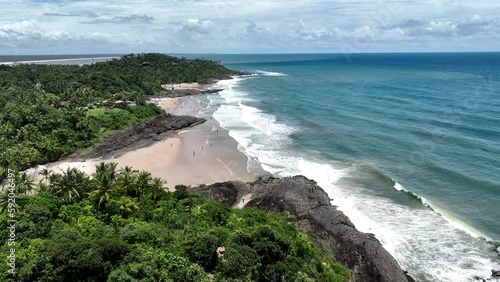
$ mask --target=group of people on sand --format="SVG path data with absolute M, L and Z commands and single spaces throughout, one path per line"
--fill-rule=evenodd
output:
M 193 156 L 196 156 L 196 150 L 193 150 Z M 210 143 L 210 147 L 213 147 L 213 143 Z M 179 135 L 178 131 L 176 134 L 177 138 Z M 203 145 L 201 148 L 202 152 L 204 149 Z M 218 133 L 218 129 L 216 129 L 217 135 Z M 170 144 L 172 148 L 173 144 L 173 143 Z M 163 142 L 165 142 L 165 140 L 160 141 Z

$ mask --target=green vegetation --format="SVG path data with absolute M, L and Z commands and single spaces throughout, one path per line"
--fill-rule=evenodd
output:
M 184 282 L 223 281 L 347 281 L 349 273 L 345 268 L 336 262 L 331 253 L 320 251 L 286 214 L 268 214 L 253 208 L 235 209 L 210 201 L 198 194 L 189 193 L 186 186 L 177 186 L 175 192 L 166 192 L 160 179 L 153 179 L 149 173 L 135 171 L 128 167 L 116 171 L 116 164 L 101 163 L 91 178 L 78 171 L 70 169 L 61 174 L 54 174 L 44 170 L 39 173 L 44 176 L 38 186 L 38 193 L 31 196 L 21 196 L 33 190 L 33 183 L 22 174 L 16 176 L 19 210 L 16 214 L 16 263 L 17 273 L 13 275 L 8 273 L 9 266 L 5 263 L 0 264 L 0 281 L 180 281 Z M 8 234 L 6 212 L 1 212 L 0 217 L 0 241 L 7 242 Z M 6 242 L 2 249 L 2 254 L 8 254 L 11 247 Z M 1 208 L 6 208 L 5 194 L 0 202 Z M 221 246 L 225 250 L 222 256 L 216 252 Z
M 33 165 L 55 161 L 76 151 L 96 144 L 102 136 L 113 130 L 122 129 L 164 112 L 154 105 L 146 105 L 143 97 L 161 91 L 160 84 L 174 82 L 190 82 L 219 77 L 236 73 L 212 61 L 200 60 L 188 60 L 157 54 L 149 54 L 135 55 L 131 54 L 116 60 L 81 66 L 71 65 L 26 65 L 10 66 L 0 65 L 0 180 L 5 176 L 7 168 L 15 170 L 23 170 Z M 134 106 L 126 101 L 135 101 Z

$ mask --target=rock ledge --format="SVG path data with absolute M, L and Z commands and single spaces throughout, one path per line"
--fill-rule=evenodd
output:
M 317 246 L 324 249 L 331 249 L 339 262 L 351 269 L 350 281 L 362 282 L 375 281 L 393 282 L 408 281 L 404 272 L 395 260 L 383 247 L 373 234 L 363 233 L 357 230 L 348 217 L 331 204 L 327 193 L 313 181 L 301 176 L 280 179 L 276 178 L 270 178 L 258 180 L 252 183 L 234 182 L 225 182 L 191 189 L 194 191 L 203 193 L 213 200 L 232 206 L 250 206 L 259 208 L 267 212 L 282 212 L 286 211 L 295 216 L 299 227 L 311 237 Z

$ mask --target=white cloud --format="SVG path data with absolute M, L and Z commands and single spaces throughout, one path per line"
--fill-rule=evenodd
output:
M 500 50 L 500 25 L 496 11 L 500 10 L 500 3 L 486 0 L 467 1 L 463 0 L 434 0 L 380 1 L 362 0 L 355 2 L 348 0 L 303 0 L 299 1 L 281 0 L 243 0 L 239 1 L 221 0 L 174 1 L 154 0 L 133 1 L 129 0 L 99 1 L 95 0 L 61 1 L 0 0 L 3 14 L 0 20 L 0 54 L 23 53 L 63 53 L 91 48 L 99 53 L 118 52 L 122 53 L 151 51 L 164 52 L 310 52 L 320 51 L 339 52 L 348 45 L 355 52 L 406 51 L 427 51 L 446 50 L 450 51 Z
M 97 18 L 90 20 L 81 21 L 78 23 L 85 24 L 101 24 L 110 23 L 115 24 L 138 23 L 149 23 L 153 22 L 154 18 L 150 16 L 133 14 L 134 15 L 122 16 L 112 16 L 108 15 L 98 16 Z
M 306 25 L 303 20 L 300 20 L 300 25 L 297 31 L 297 32 L 301 37 L 302 39 L 307 40 L 319 40 L 329 38 L 331 37 L 331 33 L 325 28 L 323 27 L 315 29 L 308 29 Z
M 56 42 L 63 40 L 70 39 L 71 37 L 67 32 L 55 30 L 45 30 L 41 27 L 37 21 L 33 20 L 26 20 L 10 24 L 7 24 L 0 26 L 0 40 L 13 44 L 17 42 L 24 44 L 31 44 L 35 45 L 39 42 L 49 42 L 47 41 Z
M 86 44 L 103 45 L 137 45 L 151 43 L 153 38 L 143 38 L 141 39 L 132 37 L 125 33 L 114 33 L 114 34 L 103 32 L 76 32 L 70 33 L 64 30 L 49 29 L 45 25 L 33 20 L 25 20 L 11 24 L 7 24 L 0 26 L 0 40 L 4 46 L 16 49 L 34 50 L 39 52 L 44 49 L 51 50 L 49 49 L 61 50 L 61 48 L 66 48 L 70 50 L 74 47 L 81 46 Z
M 450 36 L 454 35 L 457 29 L 457 25 L 454 23 L 450 21 L 431 21 L 426 29 L 430 34 L 446 36 Z
M 191 32 L 203 34 L 208 34 L 211 30 L 211 29 L 214 24 L 213 22 L 209 20 L 193 19 L 187 19 L 183 21 L 182 21 L 176 29 L 180 32 L 192 33 Z

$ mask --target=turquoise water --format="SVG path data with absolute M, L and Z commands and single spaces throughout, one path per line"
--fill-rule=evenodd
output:
M 500 268 L 500 258 L 488 240 L 500 240 L 500 53 L 483 53 L 479 54 L 396 54 L 316 55 L 208 55 L 203 57 L 219 60 L 228 67 L 256 73 L 252 76 L 218 83 L 226 91 L 210 97 L 213 105 L 222 104 L 214 115 L 238 142 L 242 151 L 262 164 L 263 168 L 278 176 L 302 174 L 314 179 L 330 194 L 334 201 L 353 221 L 358 229 L 373 233 L 411 275 L 422 281 L 469 281 L 475 276 L 488 277 L 492 268 Z

